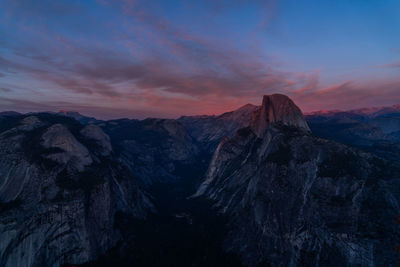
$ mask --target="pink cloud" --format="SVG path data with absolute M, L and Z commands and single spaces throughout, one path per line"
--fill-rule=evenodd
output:
M 390 81 L 385 80 L 366 83 L 359 82 L 359 83 L 349 81 L 333 86 L 313 91 L 306 91 L 295 94 L 292 95 L 293 99 L 302 107 L 303 111 L 311 111 L 325 109 L 325 110 L 334 109 L 351 109 L 358 108 L 381 105 L 390 105 L 400 103 L 400 97 L 398 93 L 400 90 L 400 80 L 396 81 L 397 80 Z
M 121 111 L 121 115 L 141 117 L 144 113 L 152 116 L 173 117 L 190 114 L 216 114 L 231 110 L 249 102 L 258 104 L 263 94 L 281 93 L 288 94 L 306 111 L 321 109 L 353 108 L 381 104 L 392 104 L 400 101 L 398 94 L 400 81 L 380 81 L 370 84 L 347 82 L 324 88 L 320 88 L 320 70 L 309 73 L 282 72 L 275 63 L 271 63 L 258 49 L 246 52 L 237 49 L 229 42 L 220 43 L 185 29 L 184 25 L 174 25 L 170 20 L 142 7 L 141 1 L 118 0 L 118 7 L 123 10 L 123 31 L 111 30 L 116 43 L 125 49 L 115 49 L 81 38 L 71 39 L 42 24 L 29 25 L 22 23 L 18 31 L 35 36 L 37 43 L 23 42 L 19 47 L 9 42 L 4 46 L 13 52 L 11 56 L 0 58 L 0 69 L 3 77 L 16 74 L 25 75 L 27 81 L 32 79 L 55 91 L 65 93 L 73 99 L 89 99 L 87 105 L 77 104 L 72 101 L 67 103 L 53 102 L 71 108 L 79 109 L 83 111 L 115 114 Z M 273 15 L 276 1 L 268 1 L 264 7 L 269 11 L 258 26 L 265 27 Z M 221 6 L 233 4 L 239 5 L 243 1 L 225 1 L 221 2 L 209 1 L 209 5 L 215 7 L 215 12 L 219 12 Z M 18 99 L 33 108 L 40 108 L 40 103 L 28 101 L 29 94 L 25 100 Z M 40 13 L 45 6 L 34 8 L 32 16 Z M 385 65 L 389 67 L 399 67 L 398 61 Z M 45 107 L 61 109 L 52 104 L 46 102 Z M 53 8 L 55 13 L 61 8 L 54 4 L 48 7 Z M 105 5 L 112 5 L 108 0 L 98 0 Z M 68 12 L 80 12 L 74 7 L 69 7 Z M 252 42 L 256 48 L 259 44 L 255 38 Z M 14 99 L 14 104 L 22 103 Z

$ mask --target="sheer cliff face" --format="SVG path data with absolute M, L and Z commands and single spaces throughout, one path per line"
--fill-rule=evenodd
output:
M 255 112 L 250 126 L 237 131 L 235 137 L 222 140 L 214 154 L 205 181 L 200 187 L 196 195 L 214 200 L 218 208 L 229 217 L 231 231 L 225 242 L 226 249 L 240 254 L 244 262 L 249 265 L 296 266 L 301 265 L 310 266 L 335 264 L 339 266 L 357 265 L 372 266 L 379 264 L 383 266 L 396 265 L 397 257 L 394 249 L 400 240 L 399 226 L 394 221 L 399 213 L 400 183 L 400 172 L 399 167 L 380 159 L 336 143 L 312 136 L 299 110 L 287 96 L 264 96 L 262 108 Z
M 85 127 L 72 119 L 48 114 L 40 114 L 33 116 L 15 116 L 2 119 L 0 130 L 0 266 L 59 266 L 65 263 L 79 264 L 94 259 L 116 244 L 120 237 L 119 233 L 114 227 L 114 215 L 118 210 L 143 219 L 151 205 L 143 193 L 139 190 L 133 177 L 129 176 L 129 171 L 111 158 L 112 148 L 108 137 L 99 127 L 91 125 Z
M 253 132 L 258 136 L 262 136 L 264 132 L 270 128 L 274 124 L 278 123 L 284 125 L 295 127 L 302 130 L 306 132 L 310 131 L 301 111 L 287 96 L 279 94 L 275 94 L 271 95 L 264 95 L 261 108 L 254 112 L 252 118 L 250 125 Z

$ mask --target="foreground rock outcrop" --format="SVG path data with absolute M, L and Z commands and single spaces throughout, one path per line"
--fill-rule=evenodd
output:
M 33 116 L 18 115 L 2 119 L 2 126 L 0 134 L 0 266 L 60 266 L 66 263 L 77 264 L 95 259 L 116 244 L 121 237 L 114 224 L 114 215 L 119 211 L 137 218 L 145 218 L 152 206 L 145 194 L 140 190 L 127 168 L 111 158 L 112 149 L 108 136 L 97 126 L 83 126 L 73 119 L 49 114 L 37 114 Z
M 225 249 L 240 254 L 244 263 L 251 266 L 331 266 L 334 262 L 335 266 L 395 266 L 398 260 L 395 248 L 400 244 L 400 230 L 395 218 L 400 212 L 400 169 L 398 165 L 334 142 L 315 137 L 311 133 L 299 109 L 286 96 L 264 96 L 262 108 L 255 112 L 250 126 L 237 131 L 234 137 L 223 139 L 214 154 L 205 181 L 200 187 L 195 196 L 201 196 L 213 200 L 220 211 L 229 217 L 230 232 L 225 241 Z

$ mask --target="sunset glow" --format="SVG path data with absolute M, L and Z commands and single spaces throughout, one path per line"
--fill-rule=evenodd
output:
M 101 118 L 117 118 L 174 117 L 197 114 L 217 114 L 237 108 L 247 103 L 259 104 L 260 97 L 265 94 L 282 93 L 289 95 L 305 112 L 322 109 L 345 109 L 396 104 L 400 102 L 400 2 L 395 0 L 381 1 L 278 1 L 148 1 L 134 0 L 52 1 L 6 0 L 0 2 L 0 109 L 24 112 L 70 110 Z

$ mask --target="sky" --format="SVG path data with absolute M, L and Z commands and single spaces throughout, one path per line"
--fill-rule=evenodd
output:
M 344 109 L 400 104 L 400 1 L 396 0 L 280 0 L 220 0 L 187 1 L 97 0 L 0 0 L 0 110 L 13 110 L 21 112 L 70 110 L 104 119 L 125 117 L 132 118 L 158 117 L 175 118 L 183 115 L 218 114 L 235 109 L 247 103 L 260 104 L 264 94 L 282 93 L 290 96 L 304 112 L 319 110 Z

